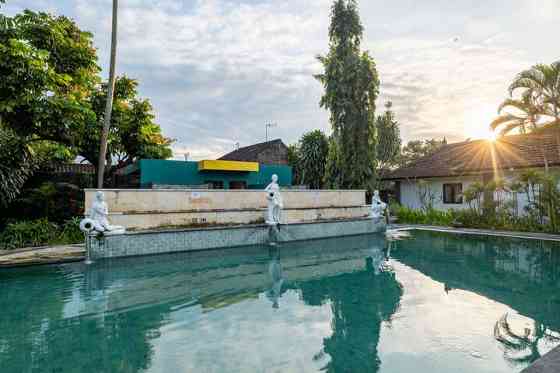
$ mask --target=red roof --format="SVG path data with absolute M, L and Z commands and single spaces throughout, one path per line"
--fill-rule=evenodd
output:
M 528 168 L 545 166 L 545 158 L 548 166 L 560 165 L 560 132 L 557 139 L 556 130 L 538 133 L 506 136 L 495 141 L 485 140 L 478 140 L 444 145 L 433 154 L 419 159 L 409 166 L 395 170 L 384 178 L 386 180 L 456 176 L 489 172 L 496 170 L 504 170 Z

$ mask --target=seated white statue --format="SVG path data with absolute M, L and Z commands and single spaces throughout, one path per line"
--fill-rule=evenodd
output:
M 86 218 L 81 221 L 80 226 L 81 230 L 87 233 L 98 233 L 102 232 L 121 233 L 125 232 L 125 228 L 121 226 L 116 226 L 110 225 L 108 218 L 109 213 L 107 205 L 104 199 L 104 194 L 101 190 L 96 193 L 95 199 L 91 207 L 86 214 Z
M 382 219 L 385 215 L 384 216 L 385 211 L 387 208 L 387 204 L 381 201 L 378 190 L 375 190 L 372 199 L 371 212 L 370 217 L 374 218 L 375 219 Z
M 276 225 L 280 223 L 281 219 L 281 211 L 283 207 L 283 202 L 278 183 L 278 177 L 275 173 L 272 177 L 272 182 L 265 188 L 266 196 L 268 203 L 268 207 L 267 214 L 266 223 L 270 225 Z

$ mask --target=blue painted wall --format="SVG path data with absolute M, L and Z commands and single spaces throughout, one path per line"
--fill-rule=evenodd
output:
M 248 189 L 262 189 L 269 183 L 272 175 L 277 174 L 279 178 L 279 184 L 282 186 L 292 186 L 292 169 L 290 166 L 276 165 L 260 165 L 260 172 L 202 171 L 198 171 L 198 162 L 188 161 L 156 160 L 148 159 L 144 159 L 137 162 L 140 173 L 140 181 L 141 187 L 148 187 L 153 184 L 182 185 L 199 185 L 214 181 L 223 181 L 225 190 L 229 188 L 229 182 L 234 181 L 246 181 Z

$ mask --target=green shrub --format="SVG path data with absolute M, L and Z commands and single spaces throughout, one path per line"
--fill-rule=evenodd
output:
M 430 209 L 426 211 L 418 209 L 411 209 L 407 207 L 398 205 L 393 205 L 391 209 L 392 214 L 398 217 L 398 223 L 411 224 L 422 224 L 444 226 L 458 226 L 468 228 L 492 229 L 518 231 L 535 232 L 542 232 L 559 233 L 553 224 L 542 224 L 539 214 L 530 212 L 526 215 L 520 216 L 514 216 L 508 208 L 498 209 L 494 212 L 488 212 L 483 213 L 474 209 L 454 210 L 441 211 L 441 210 Z
M 83 235 L 79 229 L 79 218 L 70 219 L 61 226 L 49 221 L 45 218 L 29 221 L 23 221 L 8 223 L 6 227 L 0 234 L 0 250 L 8 250 L 27 247 L 33 247 L 58 244 L 65 244 L 78 243 L 83 241 Z

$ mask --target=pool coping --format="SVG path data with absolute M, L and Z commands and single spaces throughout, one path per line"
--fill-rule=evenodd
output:
M 457 228 L 440 226 L 413 224 L 389 224 L 388 230 L 404 231 L 409 230 L 418 230 L 453 233 L 459 234 L 482 235 L 501 237 L 519 238 L 524 239 L 543 240 L 560 242 L 560 235 L 535 232 L 528 232 L 506 231 L 485 229 L 463 228 Z

